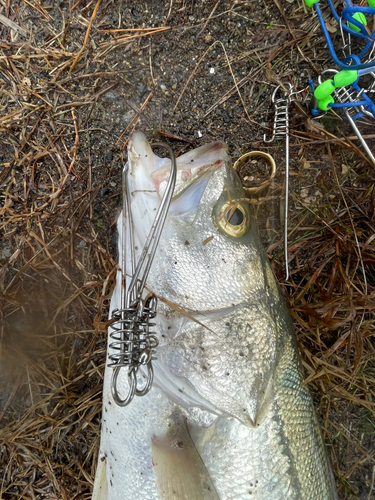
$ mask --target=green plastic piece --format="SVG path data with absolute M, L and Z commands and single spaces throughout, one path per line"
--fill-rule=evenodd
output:
M 329 108 L 329 104 L 333 104 L 334 102 L 334 98 L 331 96 L 329 96 L 321 100 L 318 100 L 318 107 L 320 110 L 327 111 Z
M 315 98 L 319 101 L 326 98 L 331 94 L 334 92 L 335 88 L 334 81 L 330 79 L 323 82 L 315 89 L 314 94 Z
M 368 3 L 370 7 L 375 8 L 375 0 L 368 0 Z
M 319 2 L 319 0 L 305 0 L 305 5 L 306 3 L 307 7 L 312 7 L 314 4 Z M 371 1 L 375 1 L 375 0 L 371 0 Z
M 358 77 L 358 74 L 356 70 L 342 70 L 334 76 L 334 83 L 336 88 L 342 87 L 350 85 L 356 81 Z
M 364 14 L 360 12 L 356 12 L 352 17 L 356 20 L 364 25 L 367 25 L 367 20 Z M 351 29 L 357 32 L 358 32 L 362 31 L 356 26 L 349 22 L 348 25 Z

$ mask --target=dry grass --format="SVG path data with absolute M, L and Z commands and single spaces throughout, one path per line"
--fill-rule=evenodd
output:
M 163 109 L 151 108 L 160 96 L 153 44 L 177 31 L 176 18 L 186 31 L 195 29 L 201 44 L 213 25 L 232 14 L 236 24 L 251 2 L 231 2 L 226 11 L 214 1 L 199 21 L 189 22 L 195 3 L 166 1 L 163 21 L 149 28 L 141 24 L 124 28 L 121 19 L 112 19 L 113 2 L 107 0 L 52 3 L 21 0 L 12 6 L 10 1 L 0 0 L 0 139 L 1 143 L 0 198 L 0 336 L 0 497 L 4 499 L 89 499 L 95 470 L 99 439 L 107 309 L 116 266 L 113 233 L 121 186 L 115 181 L 105 195 L 109 180 L 118 177 L 129 135 L 141 121 L 151 134 L 154 130 L 184 151 L 194 143 L 194 136 L 175 131 L 173 107 L 188 120 L 192 101 L 189 92 L 204 68 L 206 48 L 190 48 L 195 57 L 174 93 L 167 125 L 162 125 Z M 293 109 L 292 134 L 290 249 L 291 283 L 283 283 L 282 246 L 278 240 L 267 249 L 286 296 L 296 326 L 307 379 L 315 394 L 342 499 L 365 498 L 374 484 L 375 388 L 374 337 L 375 281 L 374 213 L 375 209 L 375 171 L 370 169 L 357 141 L 338 132 L 327 134 L 310 121 L 301 107 Z M 207 58 L 221 58 L 224 69 L 231 68 L 195 122 L 196 129 L 212 126 L 204 120 L 222 121 L 219 112 L 240 93 L 238 129 L 258 128 L 258 135 L 247 139 L 253 149 L 266 149 L 260 139 L 266 128 L 262 122 L 270 104 L 264 95 L 281 79 L 297 79 L 290 68 L 303 63 L 311 72 L 325 60 L 323 44 L 316 31 L 316 21 L 307 17 L 301 6 L 281 17 L 277 1 L 272 16 L 279 16 L 277 28 L 256 34 L 248 51 L 207 52 Z M 125 101 L 132 114 L 127 123 L 113 128 L 105 112 L 103 98 L 115 90 L 138 86 L 137 72 L 125 62 L 129 55 L 136 59 L 146 53 L 150 88 L 136 102 L 129 98 Z M 283 179 L 280 172 L 273 191 L 252 202 L 258 210 L 281 196 Z M 282 166 L 282 144 L 267 148 Z M 238 76 L 238 69 L 251 62 L 252 68 L 243 76 Z M 232 149 L 238 140 L 245 149 L 245 140 L 234 132 Z M 103 158 L 109 145 L 113 146 L 113 158 Z M 119 57 L 125 60 L 117 67 Z

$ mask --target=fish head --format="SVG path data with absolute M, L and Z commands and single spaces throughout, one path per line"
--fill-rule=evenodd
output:
M 233 416 L 247 425 L 256 425 L 271 400 L 273 371 L 277 358 L 277 326 L 272 309 L 276 312 L 280 299 L 280 292 L 257 233 L 251 207 L 245 198 L 241 183 L 231 164 L 226 145 L 221 142 L 213 142 L 187 153 L 177 159 L 177 176 L 176 185 L 168 214 L 147 282 L 147 287 L 161 299 L 157 323 L 162 333 L 154 377 L 175 402 L 187 406 L 196 406 L 217 414 Z M 166 188 L 170 173 L 170 159 L 156 157 L 142 132 L 135 132 L 129 142 L 129 173 L 128 178 L 137 256 L 139 256 Z
M 264 252 L 257 233 L 251 208 L 244 195 L 240 180 L 232 167 L 226 145 L 222 142 L 215 142 L 195 149 L 177 159 L 177 180 L 170 207 L 148 283 L 154 292 L 183 307 L 193 311 L 212 311 L 241 304 L 254 294 L 259 280 L 255 275 L 263 275 Z M 141 132 L 135 132 L 129 142 L 129 187 L 136 245 L 136 252 L 140 255 L 167 184 L 170 172 L 170 160 L 154 154 L 149 143 Z

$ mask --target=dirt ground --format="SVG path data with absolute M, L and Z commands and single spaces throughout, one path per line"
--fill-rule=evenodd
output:
M 341 500 L 374 500 L 375 467 L 375 365 L 374 361 L 375 255 L 375 171 L 352 132 L 341 118 L 330 114 L 322 120 L 312 120 L 303 91 L 290 107 L 290 196 L 289 247 L 291 279 L 284 282 L 282 224 L 285 142 L 263 143 L 263 134 L 271 135 L 273 118 L 271 96 L 277 85 L 291 83 L 296 91 L 307 89 L 309 79 L 332 65 L 315 16 L 298 0 L 238 0 L 72 1 L 0 0 L 0 428 L 0 499 L 90 499 L 98 454 L 108 306 L 116 267 L 116 222 L 121 202 L 121 170 L 126 160 L 126 144 L 133 129 L 143 130 L 149 139 L 167 141 L 178 155 L 212 140 L 224 140 L 234 161 L 252 149 L 266 151 L 276 159 L 277 171 L 274 183 L 252 199 L 261 235 L 293 316 L 307 378 L 323 428 Z M 259 185 L 267 175 L 265 164 L 252 162 L 243 167 L 244 184 Z M 359 126 L 374 151 L 373 121 L 362 119 Z M 334 42 L 340 44 L 339 31 L 332 26 Z

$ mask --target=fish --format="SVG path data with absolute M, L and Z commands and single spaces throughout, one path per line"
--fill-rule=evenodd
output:
M 188 152 L 177 159 L 177 180 L 170 207 L 147 281 L 147 291 L 158 298 L 154 329 L 159 341 L 153 361 L 154 379 L 151 390 L 145 396 L 137 396 L 125 407 L 118 406 L 112 398 L 110 356 L 114 353 L 109 344 L 104 379 L 101 439 L 92 500 L 337 500 L 337 491 L 321 429 L 304 376 L 293 324 L 283 296 L 259 237 L 251 207 L 245 198 L 241 183 L 232 166 L 227 146 L 222 142 L 213 142 Z M 134 248 L 139 259 L 170 174 L 170 159 L 156 156 L 142 131 L 135 131 L 128 143 L 128 181 L 134 228 Z M 122 212 L 118 222 L 120 267 L 125 246 L 130 248 Z M 119 269 L 109 312 L 121 307 L 122 274 Z M 118 374 L 118 387 L 124 398 L 129 390 L 127 370 L 123 367 Z M 140 368 L 137 376 L 141 382 L 146 375 Z M 126 269 L 131 269 L 130 255 L 126 255 Z

